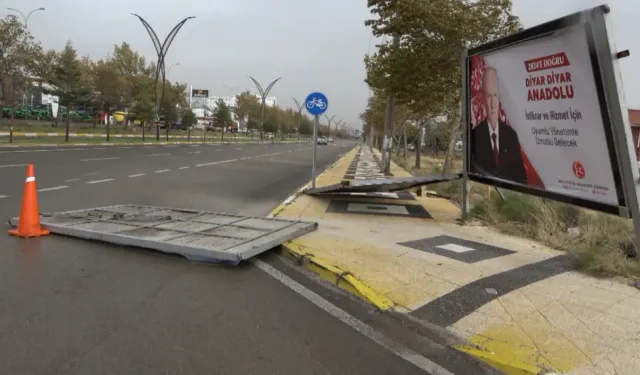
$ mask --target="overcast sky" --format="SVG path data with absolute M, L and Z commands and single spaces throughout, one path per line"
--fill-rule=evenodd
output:
M 274 78 L 283 77 L 271 92 L 283 107 L 293 107 L 292 95 L 302 101 L 309 91 L 319 90 L 327 94 L 330 102 L 329 112 L 356 128 L 360 127 L 358 116 L 366 104 L 368 89 L 364 81 L 363 55 L 370 50 L 370 32 L 362 23 L 370 16 L 364 0 L 333 0 L 313 1 L 291 0 L 190 0 L 174 1 L 152 0 L 4 0 L 5 6 L 19 9 L 26 14 L 32 9 L 45 6 L 46 11 L 33 13 L 29 21 L 29 29 L 45 48 L 61 49 L 70 38 L 80 53 L 97 59 L 111 52 L 114 44 L 125 41 L 151 59 L 155 54 L 152 43 L 140 22 L 129 13 L 138 13 L 150 23 L 162 41 L 177 22 L 188 16 L 197 16 L 183 27 L 170 49 L 166 59 L 167 65 L 181 63 L 170 70 L 169 78 L 174 81 L 187 82 L 196 88 L 209 89 L 211 95 L 227 96 L 254 87 L 246 75 L 252 75 L 265 86 Z M 637 0 L 610 0 L 612 23 L 618 49 L 631 49 L 631 56 L 621 63 L 628 106 L 640 108 L 640 72 L 632 67 L 640 62 L 638 43 L 640 11 Z M 515 13 L 527 27 L 603 3 L 595 0 L 513 0 Z

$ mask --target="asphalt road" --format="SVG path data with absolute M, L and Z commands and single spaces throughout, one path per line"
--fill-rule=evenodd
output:
M 348 316 L 363 322 L 401 346 L 382 344 L 328 313 L 282 280 L 248 263 L 233 268 L 199 263 L 157 253 L 53 235 L 24 241 L 0 234 L 0 335 L 0 374 L 385 374 L 417 374 L 425 372 L 398 353 L 412 350 L 460 375 L 491 373 L 442 344 L 439 339 L 427 339 L 403 322 L 381 314 L 300 272 L 273 253 L 261 256 L 259 261 L 343 309 Z M 26 163 L 35 163 L 41 213 L 128 203 L 187 208 L 263 216 L 310 179 L 311 144 L 277 144 L 273 145 L 235 145 L 0 149 L 0 219 L 18 216 Z M 318 170 L 323 170 L 354 145 L 346 142 L 318 148 Z

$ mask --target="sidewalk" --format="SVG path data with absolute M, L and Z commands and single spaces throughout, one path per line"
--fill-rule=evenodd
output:
M 455 347 L 489 363 L 508 374 L 535 374 L 549 372 L 573 374 L 640 374 L 640 290 L 614 281 L 595 279 L 570 270 L 571 259 L 563 253 L 525 239 L 510 237 L 486 227 L 458 225 L 459 208 L 443 198 L 419 197 L 409 193 L 387 193 L 374 196 L 367 194 L 315 197 L 297 194 L 273 213 L 278 216 L 315 220 L 320 224 L 317 231 L 283 245 L 283 252 L 328 280 L 384 310 L 394 310 L 446 328 L 464 343 Z M 365 148 L 352 150 L 317 179 L 317 187 L 335 184 L 345 179 L 382 178 L 376 159 L 380 155 Z M 404 170 L 392 164 L 392 175 L 409 176 Z

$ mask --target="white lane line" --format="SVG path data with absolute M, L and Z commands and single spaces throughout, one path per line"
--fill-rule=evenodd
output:
M 12 164 L 8 165 L 0 165 L 0 168 L 5 168 L 20 167 L 24 167 L 28 165 L 26 164 Z
M 236 150 L 240 151 L 241 150 L 243 149 L 241 148 L 236 148 Z
M 108 157 L 104 158 L 95 158 L 83 159 L 79 160 L 82 162 L 95 161 L 112 160 L 116 160 L 121 158 L 119 157 Z
M 188 154 L 199 154 L 202 152 L 200 151 L 196 151 L 192 152 L 188 152 Z
M 169 153 L 159 153 L 155 154 L 149 154 L 148 156 L 152 157 L 163 156 L 170 156 L 173 154 Z
M 52 191 L 64 189 L 68 188 L 70 186 L 57 186 L 55 187 L 45 188 L 39 189 L 36 191 L 41 192 Z
M 214 150 L 218 152 L 218 151 L 222 151 L 220 149 L 216 149 L 218 150 Z
M 65 180 L 65 182 L 71 182 L 80 181 L 80 179 L 76 178 L 77 179 L 73 179 Z
M 121 149 L 131 149 L 134 147 L 118 147 Z
M 94 148 L 94 150 L 104 150 L 108 149 L 105 147 L 101 147 L 103 148 Z
M 9 196 L 4 195 L 0 195 L 0 199 L 9 198 Z
M 227 160 L 221 161 L 213 162 L 201 164 L 196 165 L 195 167 L 202 167 L 206 166 L 219 164 L 231 162 L 239 160 L 237 159 L 229 159 L 231 160 Z
M 181 170 L 188 169 L 191 167 L 187 166 L 183 166 L 185 167 L 180 167 L 177 169 Z
M 130 178 L 134 178 L 144 176 L 146 175 L 143 173 L 139 174 L 135 174 L 127 176 Z
M 170 171 L 169 169 L 165 169 L 163 170 L 158 170 L 154 172 L 156 173 L 165 173 Z
M 285 205 L 289 205 L 296 197 L 296 195 L 292 195 L 288 197 L 283 203 Z
M 99 174 L 97 173 L 99 172 L 90 172 L 88 173 L 83 174 L 86 176 Z
M 369 325 L 365 323 L 336 306 L 283 273 L 264 262 L 255 258 L 249 260 L 252 264 L 277 280 L 324 311 L 382 347 L 408 362 L 428 373 L 434 375 L 454 375 L 453 373 L 434 362 L 404 346 L 379 332 Z
M 87 184 L 93 184 L 104 183 L 112 181 L 114 181 L 114 179 L 104 179 L 100 180 L 88 181 Z

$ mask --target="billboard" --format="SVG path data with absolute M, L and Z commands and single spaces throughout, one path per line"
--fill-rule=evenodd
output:
M 197 89 L 193 89 L 192 92 L 192 97 L 195 98 L 208 98 L 209 96 L 209 90 Z
M 464 60 L 465 88 L 465 137 L 466 141 L 465 174 L 469 179 L 620 215 L 626 206 L 622 172 L 618 152 L 627 152 L 623 129 L 613 129 L 612 111 L 622 112 L 616 96 L 617 110 L 606 104 L 612 101 L 605 92 L 607 87 L 617 93 L 615 79 L 606 80 L 600 68 L 608 64 L 613 71 L 611 56 L 603 57 L 602 50 L 596 50 L 594 29 L 589 20 L 595 13 L 603 16 L 609 9 L 602 7 L 572 15 L 469 50 Z M 605 27 L 600 32 L 601 39 L 608 40 Z M 614 127 L 627 128 L 624 123 L 616 123 Z

